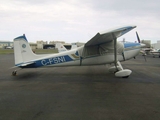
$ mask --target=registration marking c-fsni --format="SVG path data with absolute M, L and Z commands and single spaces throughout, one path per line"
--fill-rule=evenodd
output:
M 59 57 L 57 57 L 46 59 L 41 60 L 41 63 L 43 66 L 48 65 L 61 63 L 66 62 L 65 57 L 63 56 Z

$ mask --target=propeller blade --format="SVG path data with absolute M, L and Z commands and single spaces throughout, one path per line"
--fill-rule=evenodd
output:
M 136 32 L 137 39 L 140 44 L 140 39 L 138 33 Z

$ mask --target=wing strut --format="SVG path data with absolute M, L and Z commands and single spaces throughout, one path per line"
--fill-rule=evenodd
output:
M 118 71 L 117 64 L 117 39 L 115 35 L 113 34 L 115 33 L 112 33 L 112 37 L 114 41 L 114 62 L 116 70 L 117 71 Z
M 114 33 L 112 33 L 112 37 L 114 41 L 114 57 L 115 71 L 115 76 L 117 77 L 121 77 L 126 78 L 130 76 L 128 75 L 130 75 L 132 71 L 128 69 L 123 69 L 122 65 L 120 63 L 117 59 L 117 39 Z M 118 69 L 119 66 L 120 69 Z

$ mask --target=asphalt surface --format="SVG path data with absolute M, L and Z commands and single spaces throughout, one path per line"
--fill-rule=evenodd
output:
M 159 120 L 160 118 L 160 58 L 152 58 L 152 56 L 147 56 L 147 62 L 145 62 L 142 56 L 139 56 L 135 59 L 123 62 L 122 65 L 125 68 L 131 69 L 132 73 L 129 78 L 116 78 L 113 74 L 108 72 L 108 68 L 112 65 L 91 66 L 77 67 L 57 67 L 46 69 L 47 68 L 37 69 L 25 69 L 18 71 L 18 76 L 11 76 L 11 72 L 15 69 L 8 69 L 14 66 L 14 62 L 13 53 L 8 55 L 0 55 L 0 120 Z

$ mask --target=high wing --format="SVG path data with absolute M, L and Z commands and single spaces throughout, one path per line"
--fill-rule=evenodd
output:
M 110 42 L 114 40 L 113 36 L 114 34 L 114 37 L 118 38 L 119 37 L 123 35 L 136 27 L 137 26 L 124 26 L 126 27 L 122 27 L 106 31 L 97 33 L 96 35 L 85 44 L 85 47 L 89 46 L 93 46 L 102 44 Z

